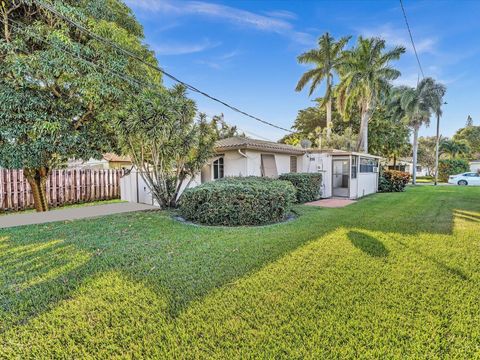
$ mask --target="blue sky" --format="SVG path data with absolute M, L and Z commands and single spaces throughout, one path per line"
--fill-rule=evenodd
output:
M 315 47 L 317 38 L 327 30 L 336 37 L 347 35 L 381 36 L 391 45 L 404 45 L 408 51 L 395 65 L 403 74 L 395 83 L 415 86 L 419 72 L 398 1 L 247 1 L 126 0 L 145 29 L 146 41 L 155 52 L 161 66 L 170 73 L 206 92 L 266 120 L 288 128 L 292 125 L 298 110 L 310 105 L 311 101 L 306 91 L 297 94 L 294 90 L 297 81 L 307 67 L 296 62 L 296 57 L 305 50 Z M 477 85 L 480 81 L 479 57 L 480 53 L 480 1 L 421 1 L 403 0 L 425 74 L 433 77 L 448 86 L 441 129 L 443 135 L 450 136 L 460 127 L 464 126 L 468 114 L 472 115 L 475 124 L 480 125 L 480 95 Z M 194 94 L 190 94 L 197 102 L 199 109 L 209 115 L 224 113 L 228 123 L 237 125 L 250 136 L 276 140 L 286 133 L 269 127 L 227 109 L 221 105 Z M 422 130 L 421 135 L 432 135 L 435 129 L 431 126 Z M 324 90 L 320 88 L 315 96 L 321 96 Z M 172 84 L 165 79 L 166 86 Z

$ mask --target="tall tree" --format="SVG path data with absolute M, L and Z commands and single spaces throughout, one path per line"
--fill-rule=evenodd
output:
M 413 166 L 412 183 L 416 185 L 416 171 L 418 151 L 418 135 L 421 125 L 430 125 L 430 118 L 432 113 L 438 113 L 438 107 L 445 92 L 445 87 L 441 84 L 438 83 L 433 79 L 429 77 L 421 80 L 418 84 L 416 88 L 404 87 L 400 87 L 396 93 L 399 98 L 405 121 L 413 128 Z
M 440 151 L 442 154 L 446 154 L 450 156 L 450 157 L 454 159 L 458 157 L 459 156 L 464 156 L 468 157 L 470 153 L 470 148 L 466 142 L 466 141 L 457 140 L 451 139 L 444 139 L 444 140 L 440 142 Z
M 317 87 L 323 82 L 325 82 L 325 92 L 320 106 L 325 106 L 326 110 L 327 132 L 327 138 L 330 134 L 332 125 L 332 113 L 333 85 L 334 76 L 343 61 L 343 49 L 351 37 L 342 37 L 337 41 L 327 32 L 320 37 L 318 41 L 318 48 L 310 50 L 298 56 L 298 62 L 302 64 L 313 64 L 315 67 L 303 74 L 296 86 L 296 91 L 301 91 L 310 82 L 309 96 L 313 94 Z
M 462 128 L 457 131 L 453 137 L 454 140 L 459 141 L 465 141 L 469 147 L 471 151 L 470 157 L 474 159 L 480 159 L 480 126 L 472 125 Z
M 136 90 L 131 83 L 113 74 L 123 74 L 144 82 L 148 81 L 160 84 L 160 77 L 137 62 L 119 54 L 113 49 L 73 28 L 67 23 L 33 1 L 10 0 L 1 2 L 1 11 L 3 26 L 0 31 L 0 167 L 23 169 L 32 190 L 37 211 L 48 211 L 45 187 L 46 179 L 52 168 L 62 166 L 69 158 L 83 158 L 100 157 L 103 152 L 112 150 L 115 145 L 115 138 L 110 113 Z M 143 36 L 142 28 L 129 9 L 119 0 L 103 0 L 81 1 L 68 0 L 50 3 L 57 11 L 82 24 L 94 32 L 156 64 L 153 54 L 142 44 Z
M 341 80 L 337 90 L 339 108 L 342 113 L 346 115 L 349 108 L 356 105 L 360 109 L 361 117 L 360 133 L 357 148 L 358 151 L 368 152 L 368 125 L 373 112 L 377 106 L 379 101 L 386 93 L 390 87 L 390 81 L 400 77 L 400 72 L 390 66 L 390 62 L 399 58 L 401 54 L 405 52 L 405 47 L 395 47 L 394 49 L 386 51 L 386 45 L 384 40 L 377 38 L 367 38 L 359 37 L 356 47 L 351 50 L 345 52 L 345 56 L 339 69 Z
M 129 155 L 161 208 L 171 208 L 176 206 L 183 188 L 187 187 L 202 167 L 213 154 L 214 143 L 217 139 L 216 122 L 206 122 L 206 116 L 201 114 L 199 119 L 195 122 L 196 106 L 194 101 L 186 97 L 186 92 L 184 86 L 176 86 L 159 94 L 157 91 L 146 90 L 129 100 L 120 111 L 117 124 L 120 141 L 123 152 Z

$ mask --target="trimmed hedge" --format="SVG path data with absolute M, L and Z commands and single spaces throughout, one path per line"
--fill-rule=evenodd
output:
M 322 175 L 318 173 L 289 173 L 280 175 L 279 180 L 285 180 L 291 182 L 296 189 L 297 190 L 296 195 L 298 203 L 303 203 L 318 200 L 321 196 L 321 187 Z
M 403 192 L 410 179 L 410 175 L 408 172 L 404 172 L 395 170 L 385 170 L 380 178 L 379 185 L 379 192 Z
M 199 186 L 185 191 L 180 201 L 180 214 L 186 219 L 198 223 L 209 225 L 237 226 L 246 225 L 261 225 L 273 223 L 285 220 L 290 213 L 295 199 L 295 189 L 291 183 L 284 181 L 251 177 L 244 178 L 228 178 L 203 184 Z
M 461 159 L 443 159 L 439 161 L 439 180 L 443 182 L 447 182 L 450 175 L 454 175 L 470 171 L 470 167 L 468 161 Z

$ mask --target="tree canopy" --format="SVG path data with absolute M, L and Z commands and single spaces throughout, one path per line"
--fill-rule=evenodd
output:
M 0 31 L 0 149 L 0 167 L 24 169 L 34 194 L 37 211 L 48 210 L 43 186 L 50 169 L 61 166 L 70 158 L 99 158 L 103 152 L 112 150 L 115 146 L 115 135 L 111 114 L 117 104 L 121 104 L 125 98 L 138 91 L 135 81 L 161 84 L 160 76 L 145 66 L 77 30 L 35 2 L 12 0 L 1 4 L 0 12 L 3 25 Z M 51 2 L 57 11 L 82 24 L 94 32 L 156 64 L 153 53 L 142 44 L 143 30 L 128 7 L 118 0 L 108 0 L 78 1 Z

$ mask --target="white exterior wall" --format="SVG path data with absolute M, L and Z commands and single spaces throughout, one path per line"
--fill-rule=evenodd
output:
M 360 171 L 357 175 L 357 183 L 358 183 L 356 188 L 357 192 L 355 198 L 362 197 L 374 193 L 378 192 L 378 173 L 360 173 Z
M 251 150 L 247 150 L 244 152 L 247 156 L 247 167 L 248 169 L 247 176 L 261 176 L 261 154 L 270 154 L 275 156 L 275 161 L 278 175 L 290 172 L 290 155 L 286 154 L 271 153 Z M 297 159 L 297 172 L 298 170 L 298 157 Z
M 331 180 L 332 168 L 332 157 L 328 154 L 323 154 L 314 153 L 310 154 L 305 154 L 302 158 L 302 166 L 299 172 L 314 173 L 318 172 L 322 174 L 321 197 L 324 198 L 328 198 L 332 196 L 332 184 Z
M 470 162 L 470 171 L 473 172 L 480 172 L 480 162 L 475 162 L 477 161 L 473 162 L 474 161 Z

